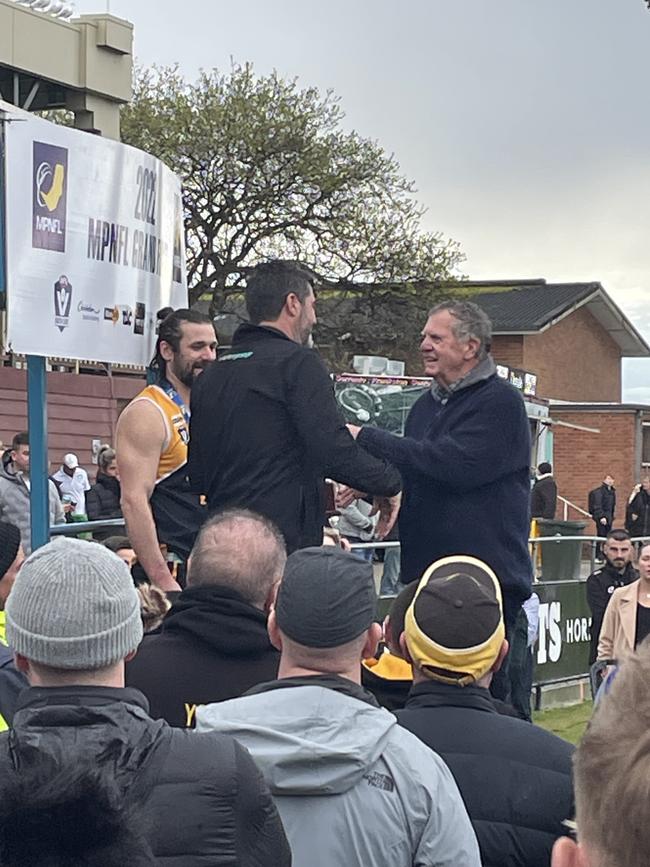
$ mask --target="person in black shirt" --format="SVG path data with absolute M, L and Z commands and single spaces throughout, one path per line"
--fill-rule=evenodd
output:
M 385 461 L 371 456 L 352 439 L 338 410 L 328 372 L 318 355 L 308 347 L 316 319 L 313 275 L 293 262 L 273 261 L 256 266 L 247 282 L 246 303 L 251 321 L 237 328 L 231 349 L 204 373 L 192 390 L 188 471 L 192 490 L 206 497 L 209 511 L 242 506 L 267 517 L 278 526 L 286 541 L 288 551 L 321 544 L 325 517 L 324 480 L 328 477 L 382 500 L 377 536 L 387 533 L 396 518 L 401 480 L 398 472 Z
M 598 642 L 605 611 L 613 593 L 618 588 L 630 584 L 638 579 L 638 573 L 632 563 L 633 547 L 627 532 L 623 530 L 611 530 L 603 547 L 606 558 L 605 565 L 593 572 L 587 579 L 586 586 L 587 602 L 592 613 L 589 665 L 593 664 L 597 657 Z

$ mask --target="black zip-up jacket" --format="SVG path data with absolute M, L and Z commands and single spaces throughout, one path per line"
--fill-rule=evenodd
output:
M 486 689 L 475 685 L 462 687 L 429 681 L 414 686 L 404 709 L 396 713 L 399 724 L 410 731 L 442 757 L 455 778 L 478 839 L 483 867 L 549 867 L 553 842 L 567 831 L 561 823 L 574 817 L 571 766 L 573 747 L 566 741 L 534 725 L 497 712 Z
M 126 685 L 140 690 L 149 700 L 151 717 L 165 719 L 170 725 L 194 728 L 196 706 L 238 697 L 256 684 L 275 679 L 281 654 L 270 644 L 266 626 L 267 614 L 247 603 L 234 589 L 218 586 L 187 588 L 178 596 L 163 622 L 159 632 L 145 636 L 134 659 L 126 665 Z
M 632 537 L 645 537 L 650 535 L 650 493 L 641 488 L 628 505 L 626 511 L 626 528 Z
M 346 429 L 335 400 L 331 380 L 321 359 L 314 351 L 296 343 L 275 328 L 245 324 L 236 330 L 231 351 L 205 371 L 192 389 L 188 471 L 192 490 L 207 496 L 209 511 L 227 507 L 246 507 L 273 520 L 283 534 L 289 551 L 322 543 L 322 529 L 325 521 L 324 478 L 330 477 L 371 495 L 392 496 L 399 492 L 402 483 L 398 472 L 385 461 L 373 457 L 357 444 Z
M 598 641 L 605 612 L 614 590 L 632 583 L 638 579 L 639 574 L 632 564 L 628 563 L 622 573 L 609 562 L 589 575 L 586 582 L 586 599 L 592 615 L 590 633 L 591 634 L 589 664 L 591 665 L 597 660 Z
M 144 833 L 161 867 L 203 867 L 208 864 L 218 867 L 289 867 L 292 858 L 279 816 L 269 792 L 248 752 L 232 738 L 214 733 L 198 733 L 170 728 L 165 722 L 152 720 L 147 714 L 147 702 L 137 690 L 91 687 L 30 688 L 21 694 L 11 730 L 0 735 L 0 779 L 4 781 L 27 765 L 51 763 L 54 770 L 69 761 L 110 767 L 126 795 L 142 805 Z

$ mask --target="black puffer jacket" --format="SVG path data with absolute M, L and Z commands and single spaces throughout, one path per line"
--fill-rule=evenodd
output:
M 442 757 L 452 772 L 461 793 L 478 839 L 483 867 L 548 867 L 554 840 L 565 832 L 561 822 L 574 817 L 571 771 L 572 745 L 530 723 L 497 713 L 487 690 L 477 686 L 459 687 L 431 681 L 413 686 L 405 709 L 396 713 L 400 725 L 412 732 Z
M 278 814 L 259 772 L 247 752 L 234 739 L 213 733 L 186 732 L 171 728 L 162 721 L 153 721 L 146 713 L 146 699 L 135 690 L 94 687 L 29 688 L 21 696 L 14 719 L 14 729 L 0 736 L 0 781 L 29 764 L 51 761 L 57 767 L 72 759 L 113 766 L 117 780 L 130 797 L 142 804 L 145 832 L 158 863 L 164 867 L 244 867 L 291 865 L 291 855 Z
M 86 510 L 89 520 L 97 520 L 121 517 L 120 497 L 121 492 L 119 479 L 102 474 L 98 474 L 97 479 L 86 494 Z
M 280 655 L 270 643 L 266 627 L 266 614 L 248 603 L 235 591 L 227 587 L 206 586 L 185 589 L 177 598 L 158 632 L 145 637 L 135 657 L 126 667 L 126 684 L 143 692 L 148 699 L 152 717 L 162 718 L 172 725 L 194 727 L 197 705 L 239 697 L 255 685 L 276 679 Z

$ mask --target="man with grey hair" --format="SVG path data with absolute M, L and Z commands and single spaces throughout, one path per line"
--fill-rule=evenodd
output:
M 13 649 L 18 669 L 27 677 L 31 687 L 21 692 L 11 731 L 0 735 L 0 781 L 11 787 L 37 766 L 55 773 L 79 763 L 110 774 L 127 805 L 141 804 L 143 830 L 157 863 L 172 867 L 196 867 L 207 864 L 289 866 L 291 855 L 276 809 L 252 759 L 234 739 L 178 730 L 150 717 L 145 697 L 138 690 L 124 689 L 124 664 L 136 651 L 143 635 L 139 599 L 127 565 L 103 545 L 79 540 L 59 539 L 37 550 L 23 563 L 6 605 L 7 638 Z
M 397 466 L 403 478 L 404 496 L 399 522 L 402 556 L 401 580 L 406 583 L 419 579 L 432 562 L 449 555 L 468 554 L 486 562 L 499 577 L 503 591 L 506 631 L 510 632 L 522 603 L 531 593 L 532 567 L 527 545 L 530 523 L 530 431 L 522 395 L 498 375 L 490 353 L 491 323 L 484 311 L 472 302 L 447 300 L 432 308 L 423 330 L 420 348 L 426 374 L 434 378 L 431 389 L 420 397 L 409 413 L 403 438 L 376 428 L 350 426 L 351 432 L 365 449 Z
M 275 526 L 267 519 L 243 508 L 218 512 L 205 523 L 197 538 L 188 563 L 187 587 L 177 598 L 157 634 L 146 636 L 137 655 L 127 666 L 126 683 L 141 690 L 148 698 L 152 714 L 175 726 L 193 727 L 197 705 L 237 697 L 260 682 L 275 678 L 280 656 L 270 643 L 266 628 L 267 614 L 283 572 L 286 559 L 284 540 Z

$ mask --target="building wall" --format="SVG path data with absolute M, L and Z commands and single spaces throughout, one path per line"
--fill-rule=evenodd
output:
M 142 389 L 145 380 L 135 377 L 114 376 L 110 377 L 80 374 L 51 372 L 47 375 L 48 403 L 48 450 L 52 471 L 56 471 L 67 451 L 76 453 L 82 466 L 92 471 L 92 439 L 100 439 L 102 443 L 114 444 L 114 430 L 120 412 L 132 397 Z M 0 439 L 7 447 L 15 433 L 27 429 L 27 386 L 26 371 L 3 366 L 0 370 Z
M 517 368 L 523 367 L 524 359 L 524 338 L 520 335 L 497 335 L 493 338 L 492 349 L 492 355 L 497 363 Z
M 537 395 L 541 397 L 572 401 L 586 401 L 621 402 L 621 355 L 620 348 L 585 307 L 581 307 L 545 331 L 535 335 L 525 335 L 523 339 L 523 357 L 521 365 L 525 370 L 538 374 Z
M 614 412 L 563 411 L 556 406 L 551 406 L 551 418 L 599 430 L 599 434 L 554 425 L 554 471 L 560 495 L 587 511 L 588 492 L 599 485 L 607 473 L 613 476 L 617 493 L 615 526 L 624 526 L 625 508 L 632 487 L 638 482 L 639 474 L 637 444 L 637 415 L 633 410 Z M 583 519 L 575 511 L 569 511 L 569 519 Z M 594 529 L 594 524 L 589 518 L 587 532 L 591 533 Z M 562 505 L 558 504 L 557 517 L 562 517 Z

